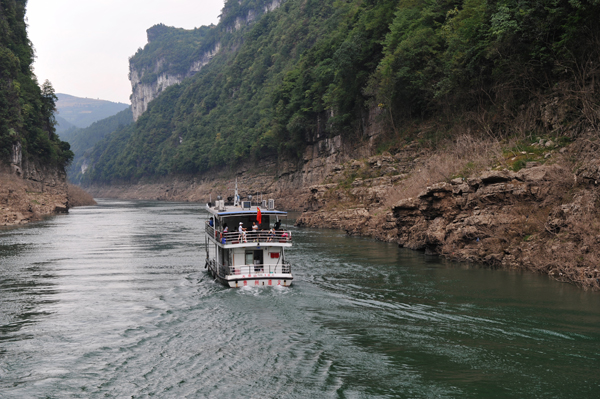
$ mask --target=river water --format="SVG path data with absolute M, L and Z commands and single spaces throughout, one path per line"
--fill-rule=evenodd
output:
M 102 200 L 98 206 L 72 209 L 70 213 L 17 229 L 0 230 L 0 398 L 16 398 L 412 398 L 600 398 L 600 293 L 585 292 L 537 275 L 494 270 L 449 262 L 372 240 L 346 237 L 343 232 L 292 228 L 295 246 L 288 254 L 296 278 L 291 288 L 275 287 L 228 289 L 214 282 L 204 271 L 202 221 L 207 215 L 198 204 Z

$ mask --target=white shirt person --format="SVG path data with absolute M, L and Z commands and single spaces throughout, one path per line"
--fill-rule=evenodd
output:
M 240 241 L 241 242 L 243 238 L 243 242 L 247 242 L 246 235 L 246 230 L 243 226 L 243 222 L 240 222 L 239 224 L 238 233 L 239 231 L 238 241 Z

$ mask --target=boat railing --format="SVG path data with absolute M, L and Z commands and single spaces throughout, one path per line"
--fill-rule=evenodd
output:
M 242 276 L 244 275 L 267 274 L 291 274 L 291 264 L 287 263 L 281 263 L 277 264 L 260 264 L 244 265 L 228 266 L 224 266 L 227 270 L 229 275 L 238 275 Z
M 216 229 L 207 222 L 206 223 L 205 231 L 208 235 L 223 244 L 231 244 L 250 243 L 254 242 L 259 243 L 291 243 L 292 241 L 291 231 L 281 230 L 276 230 L 272 232 L 268 230 L 248 231 L 241 233 L 237 231 L 224 233 Z
M 287 263 L 269 264 L 260 264 L 244 265 L 228 266 L 221 263 L 217 264 L 215 260 L 211 260 L 209 264 L 214 270 L 214 268 L 218 269 L 218 274 L 221 276 L 231 275 L 242 276 L 249 276 L 259 274 L 291 274 L 291 264 Z

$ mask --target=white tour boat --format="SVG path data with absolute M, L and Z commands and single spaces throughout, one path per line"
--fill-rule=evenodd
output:
M 274 200 L 264 201 L 261 207 L 255 206 L 249 201 L 240 202 L 236 189 L 235 203 L 226 205 L 220 198 L 213 204 L 206 204 L 210 216 L 205 225 L 206 237 L 206 262 L 205 267 L 214 278 L 228 287 L 263 286 L 291 286 L 293 278 L 291 271 L 291 265 L 285 261 L 285 249 L 292 246 L 291 232 L 280 229 L 281 219 L 287 217 L 287 212 L 274 210 Z

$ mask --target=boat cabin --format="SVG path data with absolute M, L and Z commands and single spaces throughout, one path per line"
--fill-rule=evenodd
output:
M 290 285 L 292 280 L 291 265 L 285 261 L 285 249 L 292 246 L 291 232 L 282 228 L 281 223 L 287 216 L 287 212 L 245 204 L 238 206 L 225 205 L 222 200 L 213 205 L 208 203 L 207 208 L 209 216 L 205 223 L 205 228 L 207 239 L 207 267 L 214 276 L 226 285 L 233 287 L 248 285 Z

